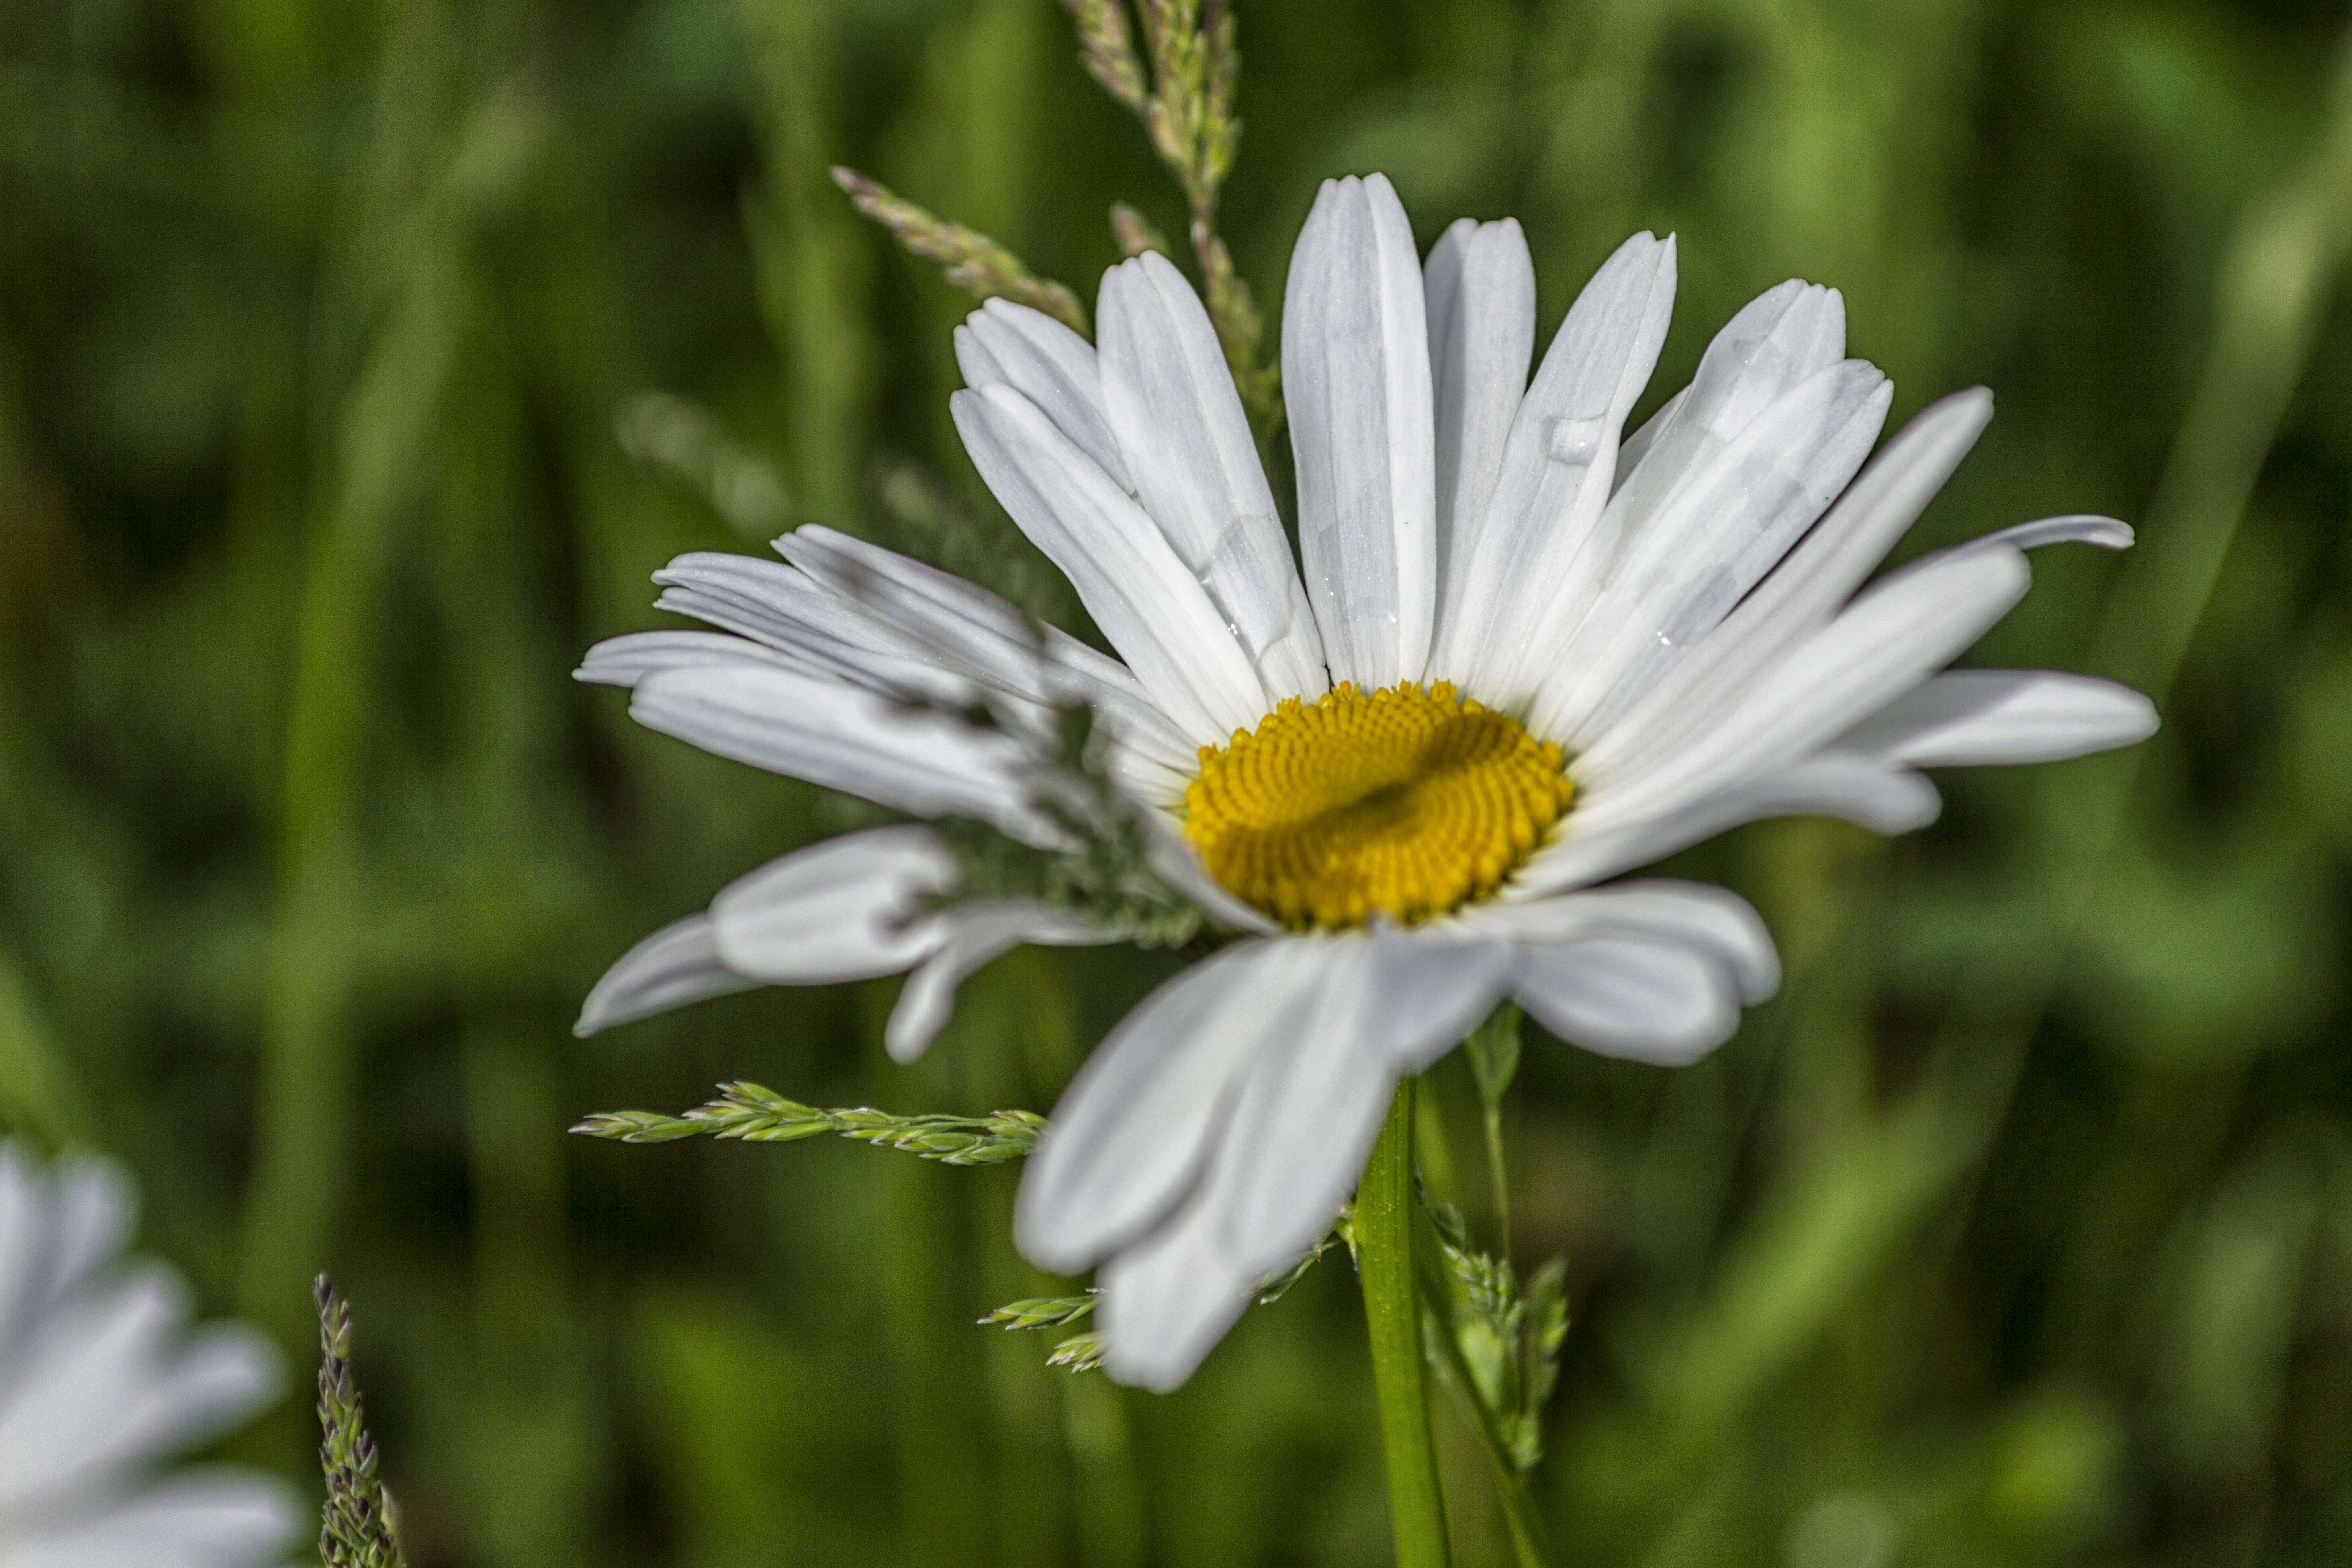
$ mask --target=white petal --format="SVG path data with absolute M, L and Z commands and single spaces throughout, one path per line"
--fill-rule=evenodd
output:
M 1705 458 L 1643 517 L 1629 505 L 1640 486 L 1630 486 L 1612 500 L 1601 531 L 1622 540 L 1622 552 L 1588 616 L 1569 637 L 1559 625 L 1547 627 L 1529 657 L 1540 679 L 1531 722 L 1580 751 L 1717 626 L 1852 479 L 1874 442 L 1893 393 L 1885 376 L 1863 361 L 1834 363 L 1779 397 L 1742 429 L 1707 441 Z
M 1091 1266 L 1160 1222 L 1184 1196 L 1211 1151 L 1239 1073 L 1260 1053 L 1298 1037 L 1310 1026 L 1325 954 L 1318 943 L 1292 939 L 1239 942 L 1166 983 L 1130 1013 L 1094 1053 L 1057 1105 L 1023 1176 L 1015 1218 L 1016 1241 L 1030 1260 L 1052 1272 L 1075 1273 Z
M 1121 1384 L 1165 1393 L 1181 1386 L 1248 1308 L 1257 1279 L 1215 1254 L 1206 1216 L 1190 1212 L 1105 1263 L 1097 1277 L 1097 1330 L 1104 1337 L 1106 1374 Z
M 1177 727 L 1195 743 L 1223 743 L 1234 730 L 1254 726 L 1270 706 L 1255 668 L 1201 584 L 1179 560 L 1147 513 L 1033 405 L 1007 386 L 953 394 L 950 405 L 968 452 L 995 496 L 1032 541 L 1067 575 L 1097 624 Z
M 1671 313 L 1675 278 L 1674 244 L 1643 233 L 1630 239 L 1604 264 L 1569 311 L 1514 419 L 1488 507 L 1472 529 L 1459 517 L 1451 559 L 1466 559 L 1468 569 L 1448 577 L 1444 641 L 1432 653 L 1430 677 L 1458 681 L 1495 706 L 1517 707 L 1528 693 L 1518 668 L 1533 630 L 1566 604 L 1582 605 L 1603 563 L 1584 558 L 1611 488 L 1622 422 L 1654 368 Z
M 1740 1006 L 1732 978 L 1723 964 L 1687 947 L 1629 938 L 1602 938 L 1560 947 L 1527 949 L 1514 987 L 1515 998 L 1555 1036 L 1601 1054 L 1665 1065 L 1685 1065 L 1726 1041 L 1737 1028 Z
M 1129 669 L 1059 630 L 1035 622 L 1007 602 L 950 574 L 818 525 L 807 525 L 775 541 L 777 549 L 825 590 L 927 648 L 947 668 L 965 671 L 990 689 L 1037 708 L 1081 700 L 1094 709 L 1115 746 L 1109 763 L 1123 783 L 1148 798 L 1178 797 L 1195 763 L 1196 745 L 1171 722 Z
M 1589 784 L 1587 803 L 1574 816 L 1587 832 L 1662 816 L 1752 779 L 1774 773 L 1819 749 L 1835 735 L 1926 679 L 1973 642 L 2022 596 L 2030 578 L 2022 555 L 2001 549 L 1955 556 L 1920 573 L 1892 579 L 1859 597 L 1843 613 L 1773 667 L 1741 702 L 1709 730 L 1643 768 L 1585 771 L 1591 756 L 1578 759 L 1579 782 Z
M 1382 930 L 1328 939 L 1301 939 L 1327 948 L 1319 1002 L 1307 1026 L 1283 1048 L 1264 1052 L 1242 1087 L 1240 1100 L 1224 1131 L 1214 1171 L 1200 1190 L 1195 1204 L 1212 1228 L 1215 1252 L 1255 1279 L 1294 1260 L 1325 1233 L 1360 1177 L 1400 1075 L 1424 1068 L 1450 1049 L 1489 1012 L 1507 984 L 1514 958 L 1507 944 L 1483 941 L 1433 940 L 1419 934 Z
M 909 975 L 885 1030 L 885 1047 L 893 1059 L 904 1063 L 919 1059 L 950 1016 L 955 994 L 963 981 L 995 958 L 1023 943 L 1056 946 L 1098 945 L 1125 940 L 1123 936 L 1083 921 L 1066 910 L 1038 903 L 992 901 L 958 906 L 934 918 L 945 934 L 937 950 Z
M 1244 1082 L 1210 1170 L 1184 1209 L 1159 1232 L 1109 1261 L 1101 1273 L 1105 1370 L 1117 1380 L 1165 1392 L 1183 1382 L 1245 1307 L 1254 1286 L 1311 1247 L 1327 1230 L 1357 1181 L 1384 1120 L 1398 1076 L 1338 1028 L 1327 1025 L 1263 1058 Z
M 1675 942 L 1706 953 L 1725 964 L 1736 979 L 1741 999 L 1752 1005 L 1776 992 L 1781 975 L 1777 952 L 1766 926 L 1746 900 L 1722 888 L 1693 883 L 1660 880 L 1627 883 L 1562 896 L 1491 901 L 1464 912 L 1464 922 L 1528 945 L 1561 945 L 1605 935 L 1634 936 Z
M 111 1500 L 84 1516 L 18 1535 L 13 1531 L 3 1545 L 6 1568 L 272 1568 L 302 1529 L 303 1512 L 289 1488 L 256 1474 L 222 1470 L 184 1474 L 129 1498 Z
M 845 792 L 919 816 L 966 816 L 984 820 L 1031 842 L 1054 842 L 1053 829 L 1036 816 L 1018 778 L 1023 754 L 1012 737 L 972 728 L 949 714 L 907 708 L 892 700 L 786 670 L 729 665 L 669 671 L 641 681 L 630 710 L 638 722 L 725 757 Z
M 1538 687 L 1533 722 L 1580 750 L 1720 620 L 1848 483 L 1874 442 L 1891 394 L 1876 369 L 1858 361 L 1843 364 L 1844 307 L 1838 292 L 1790 279 L 1751 302 L 1715 336 L 1691 384 L 1640 431 L 1639 467 L 1621 453 L 1622 480 L 1594 529 L 1591 558 L 1602 574 L 1589 611 L 1580 595 L 1562 595 L 1524 657 Z
M 1207 918 L 1225 930 L 1257 935 L 1274 935 L 1280 928 L 1262 912 L 1240 900 L 1212 877 L 1176 821 L 1160 813 L 1144 813 L 1139 819 L 1146 835 L 1146 858 L 1151 871 Z
M 1435 415 L 1435 517 L 1440 606 L 1449 604 L 1451 580 L 1467 570 L 1466 546 L 1488 504 L 1501 468 L 1505 445 L 1527 384 L 1535 326 L 1535 278 L 1528 247 L 1517 220 L 1481 224 L 1465 218 L 1454 224 L 1429 255 L 1423 278 Z
M 801 985 L 833 984 L 904 972 L 930 955 L 945 938 L 937 915 L 923 901 L 952 889 L 959 878 L 958 861 L 935 835 L 921 827 L 899 826 L 841 836 L 777 859 L 729 885 L 711 901 L 710 919 L 718 954 L 730 971 L 762 984 Z
M 990 299 L 954 332 L 954 351 L 967 386 L 976 389 L 999 384 L 1010 385 L 1037 405 L 1066 437 L 1130 493 L 1134 490 L 1105 408 L 1096 349 L 1070 327 L 1032 308 L 1002 299 Z
M 752 988 L 755 983 L 738 975 L 720 961 L 711 923 L 707 914 L 696 914 L 666 926 L 644 939 L 610 967 L 587 996 L 573 1033 L 584 1037 L 608 1028 L 698 1001 Z
M 1254 661 L 1270 698 L 1320 696 L 1328 688 L 1320 637 L 1233 379 L 1207 313 L 1181 272 L 1163 256 L 1150 252 L 1105 273 L 1097 312 L 1103 395 L 1135 492 L 1181 562 L 1197 579 Z
M 1174 745 L 1181 745 L 1129 668 L 1055 628 L 1037 623 L 1006 601 L 956 575 L 820 525 L 807 525 L 775 540 L 775 547 L 823 590 L 954 668 L 971 671 L 1000 689 L 1042 702 L 1076 695 L 1111 710 L 1122 719 L 1150 717 Z
M 1183 1381 L 1233 1321 L 1255 1284 L 1295 1259 L 1323 1236 L 1359 1179 L 1402 1073 L 1421 1070 L 1460 1040 L 1502 994 L 1513 958 L 1507 944 L 1384 929 L 1339 936 L 1293 939 L 1318 952 L 1305 1028 L 1267 1043 L 1245 1068 L 1234 1105 L 1217 1133 L 1216 1152 L 1190 1200 L 1172 1219 L 1108 1264 L 1102 1274 L 1106 1369 L 1118 1380 L 1165 1390 Z
M 1844 307 L 1839 291 L 1791 279 L 1769 290 L 1738 312 L 1713 339 L 1690 385 L 1637 433 L 1642 449 L 1621 460 L 1618 496 L 1621 510 L 1635 526 L 1657 510 L 1670 494 L 1785 395 L 1840 361 L 1844 353 Z
M 1650 863 L 1746 823 L 1784 816 L 1823 816 L 1843 819 L 1888 836 L 1913 831 L 1936 820 L 1941 801 L 1933 785 L 1920 775 L 1853 752 L 1828 751 L 1763 776 L 1743 780 L 1686 806 L 1599 831 L 1571 831 L 1535 854 L 1515 879 L 1509 898 L 1541 898 L 1564 889 L 1581 888 Z
M 598 642 L 590 648 L 573 677 L 581 682 L 632 688 L 646 678 L 668 670 L 733 662 L 793 669 L 805 674 L 821 673 L 822 666 L 740 636 L 718 632 L 664 630 L 623 635 Z
M 1627 479 L 1639 468 L 1660 437 L 1674 429 L 1682 406 L 1688 399 L 1692 388 L 1686 386 L 1667 399 L 1641 427 L 1622 440 L 1619 453 L 1615 479 L 1615 489 L 1622 489 Z
M 1297 473 L 1300 547 L 1307 584 L 1332 678 L 1372 689 L 1422 677 L 1435 611 L 1434 438 L 1428 336 L 1416 250 L 1404 213 L 1385 176 L 1326 182 L 1293 253 L 1281 327 L 1285 397 Z
M 2138 742 L 2155 732 L 2159 722 L 2153 704 L 2140 693 L 2107 680 L 2044 671 L 1967 670 L 1945 672 L 1898 700 L 1842 738 L 1837 745 L 1910 768 L 2024 763 L 2059 761 Z
M 1784 654 L 1825 624 L 1939 490 L 1991 418 L 1992 398 L 1979 387 L 1944 398 L 1906 426 L 1810 533 L 1728 616 L 1584 753 L 1582 762 L 1596 772 L 1626 768 L 1711 727 Z
M 828 594 L 797 570 L 782 562 L 723 552 L 698 552 L 678 556 L 653 575 L 665 591 L 656 600 L 656 607 L 692 616 L 822 668 L 856 676 L 865 655 L 887 654 L 904 658 L 920 658 L 921 647 Z
M 956 708 L 986 700 L 1004 719 L 1044 735 L 1052 729 L 1051 705 L 1082 700 L 1103 715 L 1108 769 L 1141 798 L 1179 799 L 1196 749 L 1163 716 L 1125 668 L 1056 631 L 1034 625 L 1010 605 L 953 576 L 818 527 L 777 541 L 793 564 L 707 552 L 680 556 L 656 576 L 666 586 L 656 606 L 705 619 L 740 635 L 667 631 L 630 635 L 596 645 L 577 674 L 583 680 L 633 687 L 659 673 L 728 664 L 793 669 L 894 698 L 907 696 Z

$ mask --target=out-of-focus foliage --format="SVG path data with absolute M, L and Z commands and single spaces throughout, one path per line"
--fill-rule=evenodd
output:
M 1079 289 L 1118 256 L 1111 202 L 1181 236 L 1187 207 L 1050 0 L 47 0 L 0 16 L 0 1128 L 120 1155 L 145 1178 L 151 1234 L 209 1298 L 310 1344 L 308 1280 L 329 1267 L 369 1309 L 362 1373 L 416 1568 L 823 1563 L 1172 1564 L 1380 1562 L 1387 1534 L 1354 1283 L 1336 1258 L 1251 1317 L 1180 1395 L 1128 1396 L 975 1320 L 1005 1301 L 1067 1295 L 1008 1248 L 1013 1168 L 952 1169 L 847 1142 L 618 1144 L 565 1136 L 586 1111 L 689 1104 L 746 1076 L 801 1102 L 965 1115 L 1047 1106 L 1085 1050 L 1173 961 L 1153 953 L 1017 953 L 981 976 L 926 1064 L 884 1061 L 888 985 L 738 996 L 581 1044 L 567 1026 L 604 963 L 761 859 L 858 820 L 862 809 L 631 729 L 615 697 L 566 679 L 593 637 L 655 623 L 646 575 L 668 557 L 817 519 L 982 574 L 1071 626 L 1075 606 L 979 489 L 945 417 L 960 295 L 853 213 L 826 170 L 848 163 Z M 2352 130 L 2336 5 L 2170 0 L 1244 0 L 1240 149 L 1219 222 L 1259 301 L 1278 301 L 1290 241 L 1322 176 L 1385 168 L 1428 242 L 1454 216 L 1517 214 L 1533 241 L 1547 324 L 1628 230 L 1679 231 L 1683 295 L 1653 405 L 1738 302 L 1791 273 L 1845 289 L 1855 347 L 1895 377 L 1899 416 L 1970 381 L 1996 388 L 2001 417 L 1908 550 L 2050 511 L 2107 510 L 2144 525 L 2132 558 L 2043 552 L 2035 592 L 1979 660 L 2103 668 L 2165 696 L 2166 731 L 2134 755 L 1948 783 L 1946 821 L 1898 845 L 1811 823 L 1751 828 L 1688 859 L 1750 893 L 1782 940 L 1790 983 L 1716 1058 L 1679 1074 L 1601 1061 L 1531 1036 L 1506 1110 L 1518 1256 L 1566 1255 L 1571 1321 L 1536 1486 L 1559 1561 L 1580 1565 L 2334 1564 L 2352 1561 L 2352 322 L 2336 287 L 2352 226 Z M 1503 1561 L 1503 1521 L 1465 1415 L 1441 1432 L 1465 1563 Z M 1477 1088 L 1458 1057 L 1433 1079 L 1455 1146 L 1431 1181 L 1488 1225 Z M 239 1455 L 313 1477 L 308 1413 L 292 1404 Z

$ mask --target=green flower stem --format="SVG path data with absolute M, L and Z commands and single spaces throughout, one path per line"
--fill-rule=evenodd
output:
M 1444 1502 L 1431 1429 L 1412 1246 L 1415 1208 L 1412 1145 L 1414 1080 L 1406 1079 L 1400 1088 L 1360 1186 L 1355 1215 L 1354 1239 L 1365 1302 L 1382 1439 L 1388 1471 L 1398 1568 L 1451 1568 Z

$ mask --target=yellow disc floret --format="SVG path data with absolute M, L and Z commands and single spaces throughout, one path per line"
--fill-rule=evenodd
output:
M 1287 700 L 1249 732 L 1235 731 L 1228 745 L 1201 748 L 1201 773 L 1187 790 L 1185 832 L 1213 875 L 1236 895 L 1289 926 L 1334 928 L 1361 924 L 1377 910 L 1405 923 L 1426 919 L 1490 892 L 1529 854 L 1569 805 L 1572 792 L 1559 746 L 1534 739 L 1517 721 L 1459 697 L 1450 683 L 1400 685 L 1367 693 L 1345 682 L 1314 702 Z

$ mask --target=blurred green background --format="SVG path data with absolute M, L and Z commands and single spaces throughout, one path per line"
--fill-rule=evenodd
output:
M 1019 953 L 975 981 L 929 1061 L 898 1069 L 877 1049 L 891 985 L 752 994 L 578 1043 L 576 1003 L 613 956 L 766 858 L 869 816 L 861 808 L 632 729 L 619 697 L 568 679 L 593 638 L 656 623 L 646 574 L 683 549 L 738 549 L 816 519 L 986 576 L 1066 621 L 1071 604 L 1016 551 L 951 438 L 950 329 L 969 303 L 849 211 L 824 170 L 850 162 L 1080 288 L 1116 258 L 1104 211 L 1123 196 L 1175 231 L 1181 209 L 1130 121 L 1083 76 L 1054 0 L 41 0 L 0 9 L 0 1128 L 121 1158 L 147 1189 L 146 1242 L 310 1363 L 307 1280 L 330 1267 L 360 1309 L 361 1365 L 417 1566 L 1369 1563 L 1389 1552 L 1360 1314 L 1343 1258 L 1246 1321 L 1181 1394 L 1151 1399 L 1045 1367 L 1046 1344 L 972 1326 L 989 1306 L 1047 1290 L 1005 1240 L 1014 1170 L 952 1171 L 843 1142 L 627 1148 L 565 1137 L 587 1110 L 686 1106 L 739 1075 L 814 1102 L 920 1110 L 1046 1109 L 1082 1053 L 1171 963 L 1144 954 Z M 2342 1564 L 2352 1561 L 2352 319 L 2336 287 L 2352 232 L 2352 102 L 2339 5 L 1976 0 L 1244 0 L 1242 154 L 1225 230 L 1269 310 L 1318 179 L 1385 169 L 1427 243 L 1454 216 L 1517 215 L 1535 248 L 1547 336 L 1589 269 L 1634 227 L 1680 232 L 1682 300 L 1652 407 L 1740 301 L 1792 273 L 1845 289 L 1853 345 L 1895 378 L 1898 419 L 1959 384 L 1992 385 L 2001 416 L 1906 552 L 2051 511 L 2108 510 L 2142 526 L 2131 557 L 2058 551 L 1977 661 L 2098 668 L 2159 694 L 2168 728 L 2138 752 L 2021 773 L 1948 775 L 1944 822 L 1899 843 L 1812 822 L 1751 827 L 1678 865 L 1746 890 L 1780 938 L 1790 982 L 1717 1057 L 1676 1074 L 1531 1043 L 1511 1110 L 1518 1257 L 1567 1256 L 1575 1317 L 1539 1489 L 1564 1565 Z M 1487 1473 L 1454 1408 L 1441 1432 L 1465 1564 L 1505 1560 Z M 225 1452 L 315 1483 L 301 1396 Z M 1456 1061 L 1435 1092 L 1465 1133 L 1475 1101 Z

